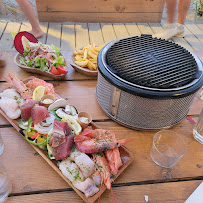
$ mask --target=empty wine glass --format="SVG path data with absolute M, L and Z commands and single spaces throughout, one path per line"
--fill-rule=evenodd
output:
M 2 163 L 0 163 L 0 203 L 2 203 L 8 196 L 11 192 L 12 188 L 11 184 L 8 178 L 7 170 L 6 169 Z

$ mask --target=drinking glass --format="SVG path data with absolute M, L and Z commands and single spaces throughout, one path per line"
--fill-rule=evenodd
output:
M 151 157 L 154 162 L 160 166 L 166 168 L 170 168 L 174 166 L 178 161 L 186 152 L 186 145 L 182 137 L 176 133 L 172 131 L 168 130 L 164 130 L 157 132 L 154 136 L 153 140 L 153 144 L 152 148 L 150 152 Z
M 200 114 L 199 118 L 193 130 L 193 135 L 196 140 L 200 143 L 203 144 L 203 107 L 202 110 Z
M 4 145 L 3 140 L 1 136 L 1 131 L 0 133 L 0 155 L 3 153 L 4 149 Z
M 1 203 L 7 198 L 10 193 L 12 189 L 11 184 L 8 178 L 8 175 L 6 169 L 2 163 L 0 163 L 0 203 Z

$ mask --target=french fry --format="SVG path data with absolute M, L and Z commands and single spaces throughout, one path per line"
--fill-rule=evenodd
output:
M 84 50 L 84 54 L 83 58 L 84 60 L 87 59 L 87 55 L 88 51 L 87 49 Z
M 90 51 L 94 54 L 98 56 L 98 52 L 93 49 L 95 48 L 91 48 Z
M 80 61 L 75 61 L 75 64 L 82 67 L 86 67 L 89 61 L 87 60 L 88 61 L 84 61 L 78 62 Z
M 105 44 L 102 45 L 98 47 L 95 47 L 95 50 L 99 51 L 103 48 Z
M 90 70 L 94 70 L 93 65 L 92 67 L 91 61 L 88 61 L 87 66 Z
M 84 51 L 82 50 L 77 50 L 77 53 L 80 54 L 84 54 Z
M 95 64 L 90 61 L 88 61 L 88 64 L 94 69 L 92 70 L 97 70 L 96 66 L 95 65 Z
M 89 59 L 92 63 L 97 64 L 97 59 Z
M 99 52 L 103 47 L 105 45 L 102 45 L 98 47 L 95 46 L 95 43 L 92 43 L 92 45 L 88 44 L 87 46 L 83 47 L 83 49 L 74 51 L 75 59 L 75 64 L 81 67 L 86 67 L 91 70 L 97 70 L 97 59 Z
M 79 56 L 81 55 L 76 55 L 75 57 L 76 61 L 80 61 L 79 62 L 83 61 L 83 58 L 81 56 L 83 55 Z
M 88 55 L 94 59 L 97 59 L 97 55 L 96 55 L 90 51 L 88 51 Z

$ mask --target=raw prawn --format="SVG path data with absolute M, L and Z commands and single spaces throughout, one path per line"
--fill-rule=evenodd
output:
M 110 139 L 105 139 L 101 140 L 97 139 L 92 139 L 85 136 L 81 136 L 79 135 L 75 137 L 75 141 L 77 149 L 81 152 L 89 154 L 100 152 L 110 149 L 113 149 L 120 146 L 125 144 L 125 143 L 129 142 L 124 139 L 120 140 L 114 139 L 115 140 L 108 138 Z
M 116 175 L 118 173 L 118 169 L 122 166 L 122 161 L 120 155 L 120 153 L 118 147 L 115 147 L 117 148 L 107 150 L 106 152 L 105 150 L 105 155 L 110 168 L 111 173 L 114 175 Z
M 107 187 L 107 189 L 111 189 L 111 181 L 110 177 L 111 175 L 109 166 L 105 157 L 103 153 L 96 153 L 98 154 L 93 154 L 93 159 L 95 163 L 96 168 L 97 168 L 100 173 L 101 177 L 101 186 L 104 183 Z
M 7 79 L 6 79 L 9 84 L 19 92 L 21 96 L 25 99 L 31 99 L 32 97 L 32 91 L 30 91 L 30 89 L 21 81 L 12 73 L 10 73 L 8 74 L 9 78 Z
M 54 96 L 56 97 L 53 84 L 47 82 L 38 78 L 35 78 L 26 83 L 26 86 L 32 90 L 34 91 L 35 88 L 39 86 L 44 86 L 46 89 L 45 94 L 49 94 Z
M 77 149 L 82 152 L 85 153 L 95 153 L 104 151 L 109 149 L 113 149 L 122 145 L 130 141 L 123 139 L 118 140 L 115 136 L 115 134 L 111 131 L 106 130 L 102 129 L 98 129 L 92 130 L 92 129 L 88 127 L 88 128 L 84 130 L 81 134 L 75 137 L 75 141 Z

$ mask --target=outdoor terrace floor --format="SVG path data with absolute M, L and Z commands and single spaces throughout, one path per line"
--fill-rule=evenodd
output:
M 117 23 L 112 24 L 102 23 L 59 23 L 46 22 L 40 23 L 42 29 L 45 33 L 43 37 L 39 39 L 42 43 L 51 44 L 53 43 L 56 46 L 61 47 L 61 51 L 70 51 L 81 48 L 86 45 L 93 42 L 97 45 L 104 44 L 116 39 L 131 36 L 138 36 L 141 34 L 152 34 L 161 32 L 163 29 L 162 25 L 158 23 L 127 23 L 123 24 Z M 199 22 L 196 24 L 192 21 L 187 21 L 185 25 L 186 35 L 184 38 L 173 38 L 174 42 L 186 48 L 191 51 L 203 50 L 203 22 Z M 0 21 L 0 51 L 15 51 L 13 43 L 13 39 L 11 35 L 11 32 L 27 31 L 31 30 L 29 23 L 25 22 L 14 22 Z

